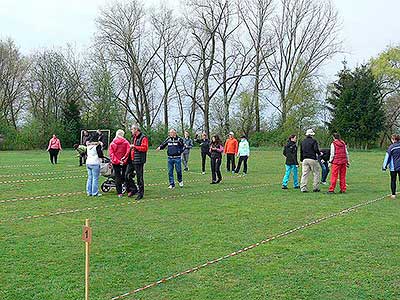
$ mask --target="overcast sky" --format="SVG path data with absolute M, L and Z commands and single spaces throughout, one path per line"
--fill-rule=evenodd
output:
M 95 28 L 94 21 L 100 6 L 110 1 L 104 0 L 0 0 L 0 38 L 12 37 L 24 53 L 28 54 L 35 49 L 57 47 L 62 47 L 69 43 L 83 49 L 90 44 Z M 400 45 L 400 22 L 398 18 L 400 11 L 400 0 L 333 0 L 342 21 L 342 36 L 345 54 L 341 54 L 334 58 L 324 69 L 324 74 L 330 77 L 341 68 L 341 61 L 346 59 L 350 67 L 368 61 L 372 56 L 376 56 L 389 45 Z M 157 0 L 147 0 L 146 2 L 157 3 Z M 177 4 L 179 0 L 169 2 Z

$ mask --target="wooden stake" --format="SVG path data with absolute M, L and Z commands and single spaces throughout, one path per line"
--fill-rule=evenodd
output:
M 90 220 L 86 219 L 84 228 L 83 229 L 82 239 L 85 241 L 85 255 L 86 253 L 85 262 L 85 300 L 89 300 L 89 266 L 90 259 L 89 261 L 90 249 L 90 245 L 92 237 L 92 231 L 90 227 Z

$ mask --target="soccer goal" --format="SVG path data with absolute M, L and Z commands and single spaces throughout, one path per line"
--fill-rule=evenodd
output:
M 106 149 L 107 149 L 109 144 L 110 144 L 110 130 L 108 130 L 100 129 L 100 131 L 103 135 L 102 141 L 103 143 L 103 148 Z M 80 139 L 80 144 L 83 144 L 83 134 L 85 130 L 81 130 Z M 90 136 L 99 130 L 86 130 L 89 134 Z

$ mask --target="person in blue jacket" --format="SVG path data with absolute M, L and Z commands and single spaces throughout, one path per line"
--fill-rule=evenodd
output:
M 384 160 L 382 168 L 383 171 L 387 171 L 386 170 L 389 165 L 391 180 L 391 198 L 394 199 L 396 198 L 396 184 L 397 178 L 398 176 L 400 181 L 400 135 L 394 133 L 391 137 L 392 143 L 387 150 Z
M 155 150 L 159 151 L 164 149 L 167 147 L 168 162 L 169 188 L 171 190 L 175 188 L 174 173 L 174 168 L 176 169 L 177 177 L 179 185 L 182 189 L 183 185 L 181 160 L 181 155 L 184 150 L 184 142 L 182 138 L 178 136 L 175 129 L 170 129 L 169 133 L 169 137 Z

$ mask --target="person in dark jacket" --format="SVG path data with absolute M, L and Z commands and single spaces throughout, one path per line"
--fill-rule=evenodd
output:
M 341 138 L 338 133 L 334 133 L 333 136 L 334 141 L 332 142 L 330 152 L 330 157 L 329 162 L 332 166 L 331 182 L 328 193 L 333 194 L 335 189 L 338 177 L 339 177 L 340 181 L 340 193 L 345 193 L 347 188 L 346 183 L 346 172 L 349 165 L 349 157 L 346 144 Z
M 210 142 L 208 138 L 207 139 L 207 134 L 204 132 L 203 132 L 200 139 L 197 138 L 197 134 L 196 137 L 196 142 L 200 144 L 201 149 L 202 167 L 202 175 L 205 175 L 205 171 L 206 159 L 208 155 L 210 158 Z
M 308 177 L 312 171 L 314 177 L 313 184 L 313 192 L 320 192 L 319 186 L 320 180 L 320 167 L 318 161 L 318 156 L 320 153 L 318 143 L 313 137 L 315 134 L 313 130 L 309 129 L 306 133 L 306 138 L 302 141 L 300 151 L 300 160 L 302 163 L 302 176 L 301 181 L 300 188 L 302 192 L 308 192 L 307 187 L 308 181 Z
M 221 182 L 222 180 L 222 175 L 220 169 L 221 168 L 222 156 L 224 149 L 224 148 L 218 135 L 216 135 L 212 137 L 212 142 L 211 142 L 209 151 L 210 151 L 211 162 L 211 166 L 212 180 L 211 184 L 217 184 Z
M 297 136 L 293 134 L 289 136 L 289 137 L 287 145 L 284 147 L 283 154 L 286 157 L 286 161 L 285 165 L 286 171 L 282 181 L 282 189 L 288 189 L 288 183 L 290 176 L 290 175 L 293 171 L 293 175 L 294 187 L 295 189 L 299 189 L 298 174 L 298 166 L 299 164 L 297 158 L 297 146 L 296 144 L 297 140 Z
M 190 135 L 189 131 L 185 130 L 184 135 L 183 142 L 184 140 L 184 149 L 182 155 L 182 159 L 184 166 L 184 171 L 189 171 L 188 164 L 190 152 L 193 147 L 193 141 L 190 137 Z
M 104 134 L 99 128 L 97 131 L 98 139 L 98 141 L 101 143 L 102 149 L 107 149 L 108 145 L 107 141 L 107 137 Z
M 181 155 L 183 151 L 184 147 L 184 143 L 182 138 L 178 137 L 175 129 L 170 129 L 169 133 L 169 137 L 155 150 L 159 151 L 165 149 L 167 146 L 168 163 L 169 189 L 175 189 L 174 172 L 174 166 L 177 174 L 178 183 L 181 188 L 183 187 L 182 170 L 181 161 Z
M 329 165 L 330 153 L 330 149 L 326 149 L 321 149 L 320 156 L 319 154 L 318 160 L 320 164 L 322 170 L 321 179 L 321 184 L 326 185 L 326 180 L 330 170 Z
M 396 184 L 397 178 L 398 176 L 400 181 L 400 135 L 396 134 L 393 134 L 391 138 L 392 143 L 387 150 L 383 164 L 382 169 L 383 171 L 387 171 L 386 170 L 389 165 L 390 170 L 391 182 L 391 198 L 394 199 L 396 198 Z
M 136 200 L 141 200 L 144 195 L 144 165 L 146 162 L 148 147 L 148 138 L 142 133 L 140 127 L 134 123 L 131 128 L 133 140 L 131 147 L 128 166 L 126 174 L 127 174 L 127 185 L 128 197 L 132 197 L 133 195 L 137 194 Z M 135 174 L 137 179 L 137 187 L 134 181 Z

